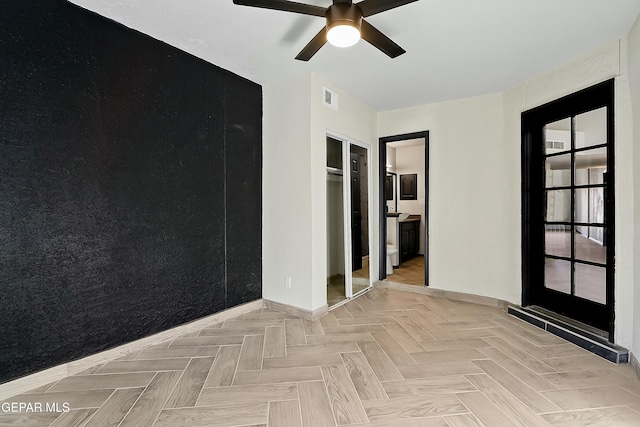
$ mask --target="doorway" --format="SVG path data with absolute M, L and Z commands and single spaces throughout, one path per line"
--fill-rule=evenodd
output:
M 380 239 L 379 280 L 390 280 L 394 282 L 428 286 L 429 256 L 429 131 L 411 133 L 379 138 L 380 226 Z M 398 154 L 403 147 L 411 151 L 406 164 L 398 163 Z
M 371 235 L 371 204 L 372 184 L 370 170 L 370 146 L 332 133 L 327 135 L 327 301 L 329 308 L 334 307 L 368 289 L 372 286 L 370 262 L 371 244 L 369 236 Z
M 539 307 L 577 322 L 613 342 L 614 324 L 614 153 L 614 81 L 611 80 L 522 113 L 522 152 L 523 306 Z

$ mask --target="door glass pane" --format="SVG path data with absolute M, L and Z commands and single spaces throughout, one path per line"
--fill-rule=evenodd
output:
M 607 107 L 602 107 L 602 108 L 590 111 L 576 116 L 575 119 L 575 129 L 576 133 L 575 138 L 575 143 L 576 149 L 595 145 L 606 144 L 607 142 Z
M 571 257 L 571 239 L 570 226 L 547 224 L 545 231 L 545 254 L 563 257 Z
M 545 180 L 547 188 L 556 187 L 565 187 L 571 185 L 571 154 L 568 153 L 563 155 L 547 157 L 545 161 Z
M 604 223 L 604 188 L 589 188 L 589 216 L 590 222 L 595 223 Z
M 603 247 L 602 251 L 604 252 L 604 246 L 606 245 L 605 236 L 605 231 L 606 233 L 605 227 L 589 226 L 589 238 L 594 241 L 598 244 Z M 602 256 L 603 260 L 605 258 L 603 254 Z M 601 261 L 596 261 L 599 262 Z
M 582 223 L 604 224 L 604 188 L 600 187 L 595 188 L 584 188 L 575 190 L 575 209 L 574 216 L 575 222 Z M 586 234 L 585 226 L 577 226 L 580 233 Z
M 571 262 L 569 261 L 545 258 L 545 287 L 568 294 L 571 294 Z
M 571 190 L 550 190 L 546 192 L 546 209 L 545 220 L 551 222 L 571 222 Z
M 575 295 L 598 303 L 605 304 L 606 302 L 606 268 L 579 263 L 575 263 Z
M 587 169 L 576 169 L 575 172 L 575 185 L 577 186 L 588 185 L 589 183 L 589 170 Z
M 546 125 L 544 130 L 545 140 L 544 142 L 545 146 L 545 155 L 571 150 L 571 118 L 566 118 Z
M 575 189 L 575 207 L 574 218 L 575 222 L 582 223 L 589 223 L 589 189 Z M 584 227 L 578 225 L 578 231 L 585 234 Z
M 590 169 L 601 168 L 605 170 L 607 163 L 607 156 L 606 147 L 600 147 L 602 148 L 591 149 L 583 151 L 579 151 L 575 153 L 576 157 L 576 169 Z M 590 184 L 595 184 L 599 182 L 590 182 Z M 602 174 L 602 171 L 599 173 Z
M 575 255 L 576 259 L 581 260 L 604 264 L 606 263 L 606 248 L 603 244 L 602 241 L 604 234 L 604 227 L 582 227 L 587 232 L 577 232 L 575 236 Z

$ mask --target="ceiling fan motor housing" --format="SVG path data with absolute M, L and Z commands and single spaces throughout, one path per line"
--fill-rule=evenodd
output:
M 341 25 L 348 25 L 354 27 L 359 31 L 361 30 L 362 22 L 362 12 L 358 5 L 346 3 L 336 3 L 328 8 L 326 14 L 326 27 L 327 31 L 336 26 Z

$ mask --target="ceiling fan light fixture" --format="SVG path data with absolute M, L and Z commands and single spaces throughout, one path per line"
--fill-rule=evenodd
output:
M 327 31 L 326 36 L 329 43 L 338 47 L 347 47 L 355 45 L 359 41 L 361 37 L 362 13 L 359 7 L 353 4 L 345 3 L 336 3 L 327 10 L 326 17 L 327 22 L 326 27 Z
M 349 47 L 354 45 L 360 40 L 361 36 L 360 31 L 351 24 L 343 24 L 339 25 L 336 25 L 329 29 L 327 33 L 327 39 L 329 43 L 335 46 L 340 47 Z
M 419 0 L 332 0 L 331 5 L 325 8 L 320 6 L 287 0 L 233 0 L 233 4 L 290 12 L 299 14 L 326 18 L 326 24 L 307 44 L 294 59 L 307 62 L 327 43 L 341 47 L 347 47 L 356 44 L 361 38 L 391 58 L 404 54 L 405 50 L 398 45 L 364 19 L 382 12 L 412 3 Z

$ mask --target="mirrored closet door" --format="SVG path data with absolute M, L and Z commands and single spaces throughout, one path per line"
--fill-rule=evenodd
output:
M 371 205 L 370 201 L 372 192 L 370 175 L 370 146 L 333 134 L 327 136 L 327 251 L 327 302 L 330 308 L 368 289 L 372 285 L 370 264 L 371 256 Z

